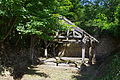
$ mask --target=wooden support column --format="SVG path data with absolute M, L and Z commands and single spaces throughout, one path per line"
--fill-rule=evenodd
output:
M 85 62 L 85 44 L 86 46 L 85 42 L 87 41 L 82 40 L 80 43 L 80 44 L 82 51 L 81 50 L 82 54 L 82 64 L 86 63 Z
M 67 42 L 68 40 L 69 34 L 69 30 L 67 30 Z
M 45 45 L 44 54 L 45 57 L 48 57 L 48 51 L 47 50 L 48 46 L 47 41 L 44 41 Z
M 82 62 L 84 65 L 85 61 L 85 44 L 83 42 L 82 47 Z
M 81 45 L 82 49 L 82 64 L 80 66 L 80 71 L 85 71 L 86 70 L 85 59 L 85 45 L 86 45 L 83 41 Z
M 45 51 L 45 57 L 49 57 L 48 56 L 47 48 L 46 47 L 44 53 Z
M 81 45 L 82 49 L 82 64 L 86 63 L 85 62 L 85 50 L 86 46 L 87 36 L 85 34 L 84 37 L 82 40 L 82 45 L 81 43 L 82 47 Z
M 93 56 L 92 61 L 94 65 L 96 62 L 96 55 L 97 51 L 96 44 L 93 49 Z
M 91 45 L 89 48 L 89 59 L 88 63 L 91 64 L 92 64 L 93 52 Z
M 96 62 L 95 58 L 96 50 L 96 42 L 94 42 L 93 40 L 89 43 L 91 43 L 91 46 L 89 48 L 89 59 L 88 63 L 91 64 Z

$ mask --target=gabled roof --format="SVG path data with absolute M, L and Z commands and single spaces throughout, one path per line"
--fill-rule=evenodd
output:
M 69 20 L 66 18 L 62 16 L 59 17 L 60 20 L 64 20 L 64 23 L 66 23 L 70 25 L 66 27 L 68 27 L 72 30 L 66 30 L 68 31 L 64 32 L 66 34 L 62 35 L 60 34 L 63 34 L 58 32 L 55 37 L 57 39 L 65 39 L 65 38 L 67 39 L 62 41 L 67 41 L 69 42 L 70 40 L 68 39 L 74 39 L 74 40 L 78 41 L 82 41 L 80 40 L 84 37 L 82 36 L 85 36 L 91 40 L 96 42 L 99 43 L 99 41 L 95 38 L 82 29 L 81 28 L 77 26 Z M 77 39 L 78 40 L 76 40 L 76 39 Z

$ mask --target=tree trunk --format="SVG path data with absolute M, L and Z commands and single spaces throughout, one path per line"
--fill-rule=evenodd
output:
M 32 62 L 33 65 L 34 52 L 34 35 L 31 35 L 31 39 L 30 48 L 30 58 Z

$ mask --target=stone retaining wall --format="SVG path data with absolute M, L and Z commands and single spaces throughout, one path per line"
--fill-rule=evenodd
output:
M 117 39 L 115 39 L 109 36 L 103 36 L 100 38 L 98 38 L 99 42 L 100 42 L 97 46 L 97 52 L 96 56 L 100 57 L 108 55 L 117 48 L 118 45 L 119 47 L 120 43 L 120 40 L 119 42 L 120 38 L 119 40 Z M 64 56 L 71 57 L 81 57 L 81 49 L 80 44 L 76 43 L 71 43 L 66 45 L 68 46 L 65 48 L 65 52 L 61 54 Z M 88 55 L 88 48 L 86 51 L 87 57 Z M 65 47 L 65 44 L 64 45 Z

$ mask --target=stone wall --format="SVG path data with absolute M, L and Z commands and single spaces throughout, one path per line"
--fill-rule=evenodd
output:
M 103 56 L 107 56 L 108 55 L 116 49 L 120 44 L 120 39 L 116 39 L 112 37 L 108 36 L 101 36 L 103 37 L 99 38 L 100 43 L 99 44 L 97 47 L 97 52 L 96 56 L 102 57 Z
M 67 44 L 67 46 L 65 50 L 64 56 L 68 56 L 73 57 L 71 56 L 76 57 L 80 57 L 81 55 L 81 49 L 79 44 L 75 43 L 69 43 L 71 44 Z
M 115 39 L 109 36 L 102 36 L 101 38 L 97 38 L 99 41 L 100 42 L 97 46 L 97 51 L 96 56 L 98 57 L 107 56 L 108 55 L 118 47 L 119 44 L 120 46 L 120 40 L 119 42 L 120 38 L 119 40 L 117 39 Z M 75 57 L 81 57 L 81 49 L 80 44 L 76 43 L 71 43 L 66 45 L 68 46 L 65 48 L 65 52 L 61 54 L 64 56 Z M 88 49 L 86 49 L 86 58 L 88 55 Z M 62 47 L 65 47 L 65 43 L 64 46 Z
M 81 57 L 81 49 L 80 44 L 76 43 L 70 43 L 68 44 L 64 44 L 60 51 L 64 49 L 65 49 L 65 52 L 62 53 L 62 56 L 69 57 Z M 88 57 L 88 48 L 86 46 L 86 55 L 87 53 L 86 57 Z

